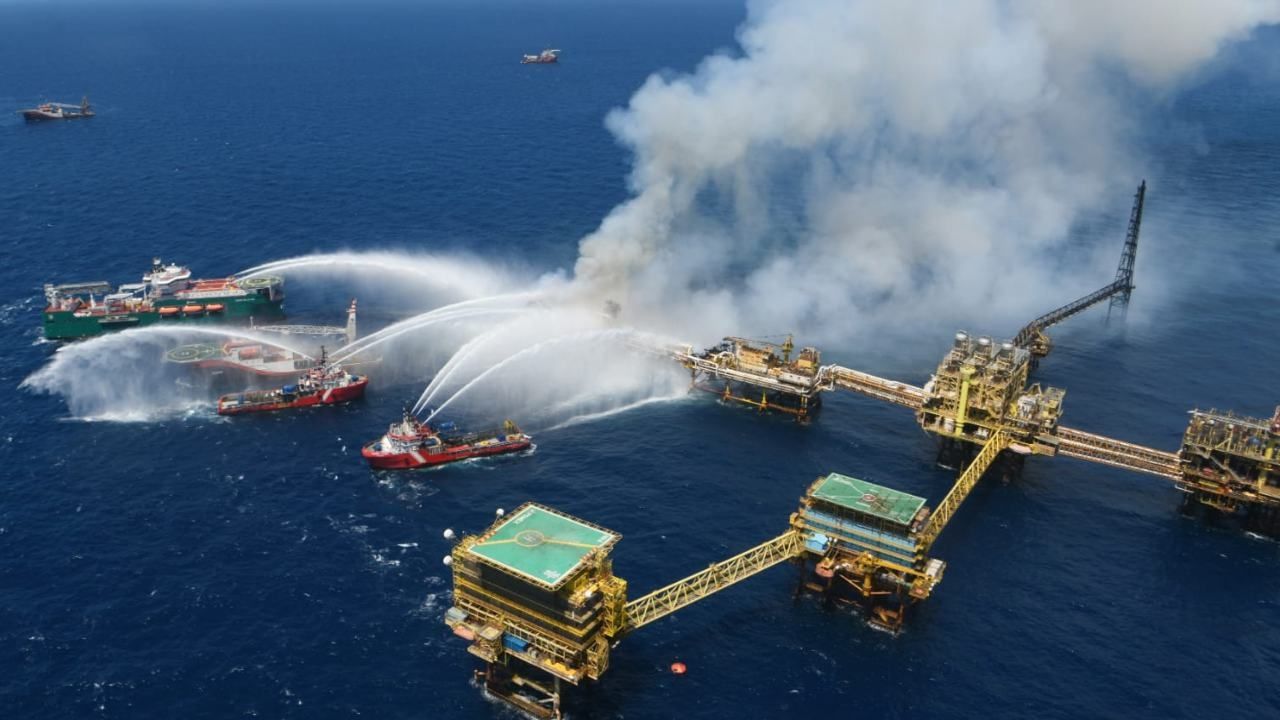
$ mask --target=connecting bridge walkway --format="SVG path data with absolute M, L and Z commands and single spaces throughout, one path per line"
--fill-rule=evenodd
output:
M 799 532 L 790 530 L 781 535 L 724 561 L 714 563 L 706 569 L 627 603 L 625 607 L 625 625 L 628 630 L 636 629 L 660 619 L 704 598 L 783 562 L 800 556 L 803 550 L 802 538 Z

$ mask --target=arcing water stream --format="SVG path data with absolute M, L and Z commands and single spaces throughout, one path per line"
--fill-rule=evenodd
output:
M 448 298 L 465 300 L 499 295 L 503 290 L 519 283 L 519 279 L 512 274 L 480 261 L 463 258 L 384 252 L 340 252 L 295 257 L 254 266 L 235 274 L 239 280 L 262 275 L 288 273 L 295 277 L 301 273 L 337 275 L 345 282 L 382 286 L 391 283 L 399 290 L 410 290 L 417 294 L 427 291 Z
M 178 344 L 211 338 L 230 339 L 253 339 L 311 358 L 304 350 L 286 345 L 277 335 L 268 336 L 245 329 L 224 329 L 205 326 L 145 326 L 59 347 L 47 364 L 25 379 L 21 387 L 63 396 L 73 416 L 80 419 L 129 421 L 150 421 L 184 412 L 209 402 L 211 391 L 208 383 L 195 380 L 165 359 L 165 352 Z
M 608 327 L 604 316 L 588 301 L 576 301 L 553 281 L 518 283 L 506 272 L 472 260 L 381 252 L 313 255 L 265 263 L 236 274 L 240 278 L 288 272 L 292 283 L 317 273 L 338 276 L 354 285 L 368 282 L 371 273 L 381 286 L 389 276 L 397 298 L 424 287 L 429 295 L 450 295 L 454 300 L 395 322 L 329 354 L 331 361 L 358 364 L 372 361 L 375 386 L 393 389 L 400 381 L 417 382 L 431 378 L 414 405 L 414 412 L 424 412 L 434 400 L 444 397 L 439 409 L 429 412 L 432 419 L 445 407 L 474 417 L 512 416 L 540 427 L 561 426 L 679 394 L 683 384 L 665 365 L 660 370 L 624 347 L 622 340 L 635 336 L 634 330 Z M 248 329 L 174 326 L 127 330 L 60 348 L 49 363 L 22 383 L 28 389 L 62 395 L 75 417 L 110 420 L 145 421 L 168 417 L 196 406 L 207 406 L 215 393 L 208 382 L 163 362 L 165 351 L 180 343 L 204 337 L 249 338 L 284 347 L 275 336 L 265 337 Z
M 550 348 L 578 341 L 612 338 L 618 338 L 627 332 L 619 330 L 596 330 L 549 338 L 515 352 L 496 364 L 492 365 L 463 386 L 431 412 L 426 419 L 428 422 L 468 391 L 492 375 L 526 358 L 534 356 Z
M 500 325 L 477 336 L 463 345 L 433 377 L 413 407 L 413 412 L 418 413 L 427 407 L 438 392 L 452 377 L 457 372 L 458 368 L 488 343 L 508 330 L 504 325 Z

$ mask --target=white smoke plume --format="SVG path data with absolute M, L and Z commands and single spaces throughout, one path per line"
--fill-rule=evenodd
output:
M 1280 3 L 1270 0 L 1027 0 L 927 0 L 912 3 L 846 0 L 764 0 L 752 3 L 738 37 L 742 54 L 710 56 L 692 75 L 654 75 L 606 124 L 635 157 L 631 199 L 619 206 L 582 242 L 574 276 L 595 294 L 621 300 L 629 321 L 708 341 L 727 333 L 803 332 L 805 339 L 841 342 L 877 333 L 942 332 L 958 327 L 1010 333 L 1023 321 L 1111 280 L 1124 231 L 1123 219 L 1089 252 L 1068 252 L 1073 224 L 1107 210 L 1121 217 L 1145 167 L 1133 148 L 1136 102 L 1159 102 L 1231 42 L 1280 17 Z

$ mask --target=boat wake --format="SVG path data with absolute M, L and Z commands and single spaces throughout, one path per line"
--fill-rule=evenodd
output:
M 0 325 L 6 325 L 25 324 L 29 322 L 29 317 L 39 309 L 38 300 L 33 297 L 28 297 L 5 304 L 0 307 Z
M 152 423 L 173 420 L 190 420 L 221 423 L 228 422 L 229 418 L 216 415 L 213 404 L 207 401 L 193 401 L 168 407 L 130 410 L 108 410 L 96 413 L 74 414 L 60 420 L 66 422 L 100 423 Z

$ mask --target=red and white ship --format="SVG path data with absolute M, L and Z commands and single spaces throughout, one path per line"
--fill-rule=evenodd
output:
M 406 410 L 402 420 L 391 425 L 386 435 L 362 447 L 362 455 L 374 469 L 413 469 L 440 465 L 477 457 L 484 457 L 519 452 L 532 447 L 532 439 L 509 420 L 505 422 L 501 430 L 453 435 L 444 435 Z
M 320 405 L 333 405 L 348 402 L 362 397 L 368 383 L 368 377 L 349 373 L 339 363 L 321 365 L 309 370 L 298 379 L 297 383 L 270 390 L 253 390 L 225 395 L 219 399 L 217 409 L 218 415 L 233 415 L 260 412 L 266 412 Z

